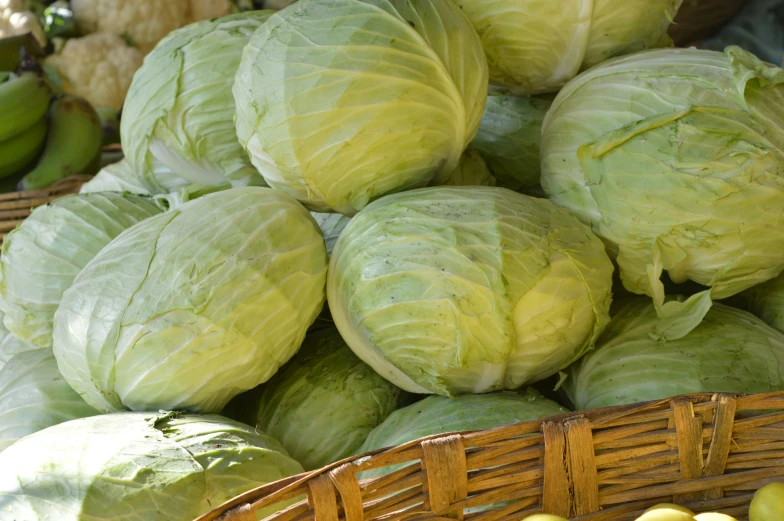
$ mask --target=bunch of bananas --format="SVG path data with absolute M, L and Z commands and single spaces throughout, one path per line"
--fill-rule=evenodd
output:
M 20 67 L 13 71 L 0 71 L 0 191 L 27 190 L 46 188 L 57 181 L 74 174 L 95 174 L 99 168 L 102 143 L 102 131 L 100 119 L 94 108 L 84 99 L 70 95 L 56 93 L 41 70 L 22 59 Z

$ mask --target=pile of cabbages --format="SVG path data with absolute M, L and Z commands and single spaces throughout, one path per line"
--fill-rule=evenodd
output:
M 0 366 L 0 519 L 188 521 L 248 489 L 355 455 L 437 433 L 490 428 L 581 409 L 632 403 L 700 391 L 758 393 L 784 389 L 784 202 L 784 71 L 735 46 L 723 52 L 668 48 L 667 29 L 681 0 L 567 2 L 508 0 L 301 0 L 280 11 L 255 11 L 185 26 L 160 42 L 134 77 L 121 119 L 124 161 L 108 166 L 76 194 L 39 208 L 4 239 L 0 260 Z

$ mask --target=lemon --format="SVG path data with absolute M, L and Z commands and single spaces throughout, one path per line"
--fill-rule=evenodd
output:
M 650 509 L 643 514 L 642 516 L 638 517 L 636 521 L 694 521 L 693 515 L 678 509 L 664 506 L 662 508 Z
M 548 514 L 536 514 L 527 517 L 522 520 L 525 521 L 568 521 L 568 520 L 560 516 Z
M 779 521 L 784 520 L 784 483 L 771 483 L 757 490 L 751 502 L 749 513 L 749 521 Z
M 737 521 L 736 519 L 728 515 L 720 513 L 703 513 L 703 514 L 696 515 L 694 519 L 698 521 Z
M 644 512 L 649 512 L 653 510 L 664 509 L 668 509 L 675 510 L 694 516 L 694 512 L 685 507 L 679 505 L 668 503 L 663 503 L 652 506 Z

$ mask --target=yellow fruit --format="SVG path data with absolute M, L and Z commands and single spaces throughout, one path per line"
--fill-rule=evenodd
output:
M 537 514 L 526 517 L 521 521 L 568 521 L 568 520 L 560 516 L 548 514 Z
M 749 521 L 779 521 L 784 520 L 784 483 L 772 483 L 763 487 L 756 492 L 751 502 L 749 513 Z
M 693 516 L 696 515 L 692 511 L 685 507 L 679 505 L 668 503 L 663 503 L 652 506 L 644 512 L 649 512 L 653 510 L 666 509 L 676 510 Z
M 696 515 L 694 519 L 698 521 L 738 521 L 732 517 L 725 514 L 719 513 L 703 513 L 703 514 Z
M 642 516 L 638 517 L 636 521 L 694 521 L 693 515 L 674 508 L 664 507 L 646 511 Z

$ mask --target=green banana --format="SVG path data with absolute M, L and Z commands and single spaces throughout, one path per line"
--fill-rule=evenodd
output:
M 50 88 L 42 77 L 33 73 L 23 73 L 17 77 L 0 84 L 0 140 L 6 140 L 26 130 L 40 120 L 46 113 L 52 97 L 52 92 Z
M 43 58 L 46 54 L 33 34 L 28 32 L 28 33 L 0 38 L 0 69 L 5 70 L 16 70 L 25 54 L 31 57 L 38 59 Z
M 43 116 L 40 120 L 24 131 L 6 140 L 0 142 L 0 179 L 10 176 L 20 171 L 38 158 L 45 144 L 48 125 L 48 119 Z
M 33 169 L 25 175 L 19 183 L 19 190 L 41 189 L 45 188 L 62 179 L 75 174 L 95 174 L 99 169 L 102 144 L 102 132 L 100 119 L 94 108 L 84 99 L 76 96 L 65 95 L 56 99 L 51 105 L 49 115 L 49 131 L 44 150 L 39 161 Z
M 10 79 L 11 73 L 10 71 L 0 71 L 0 83 L 3 83 Z

